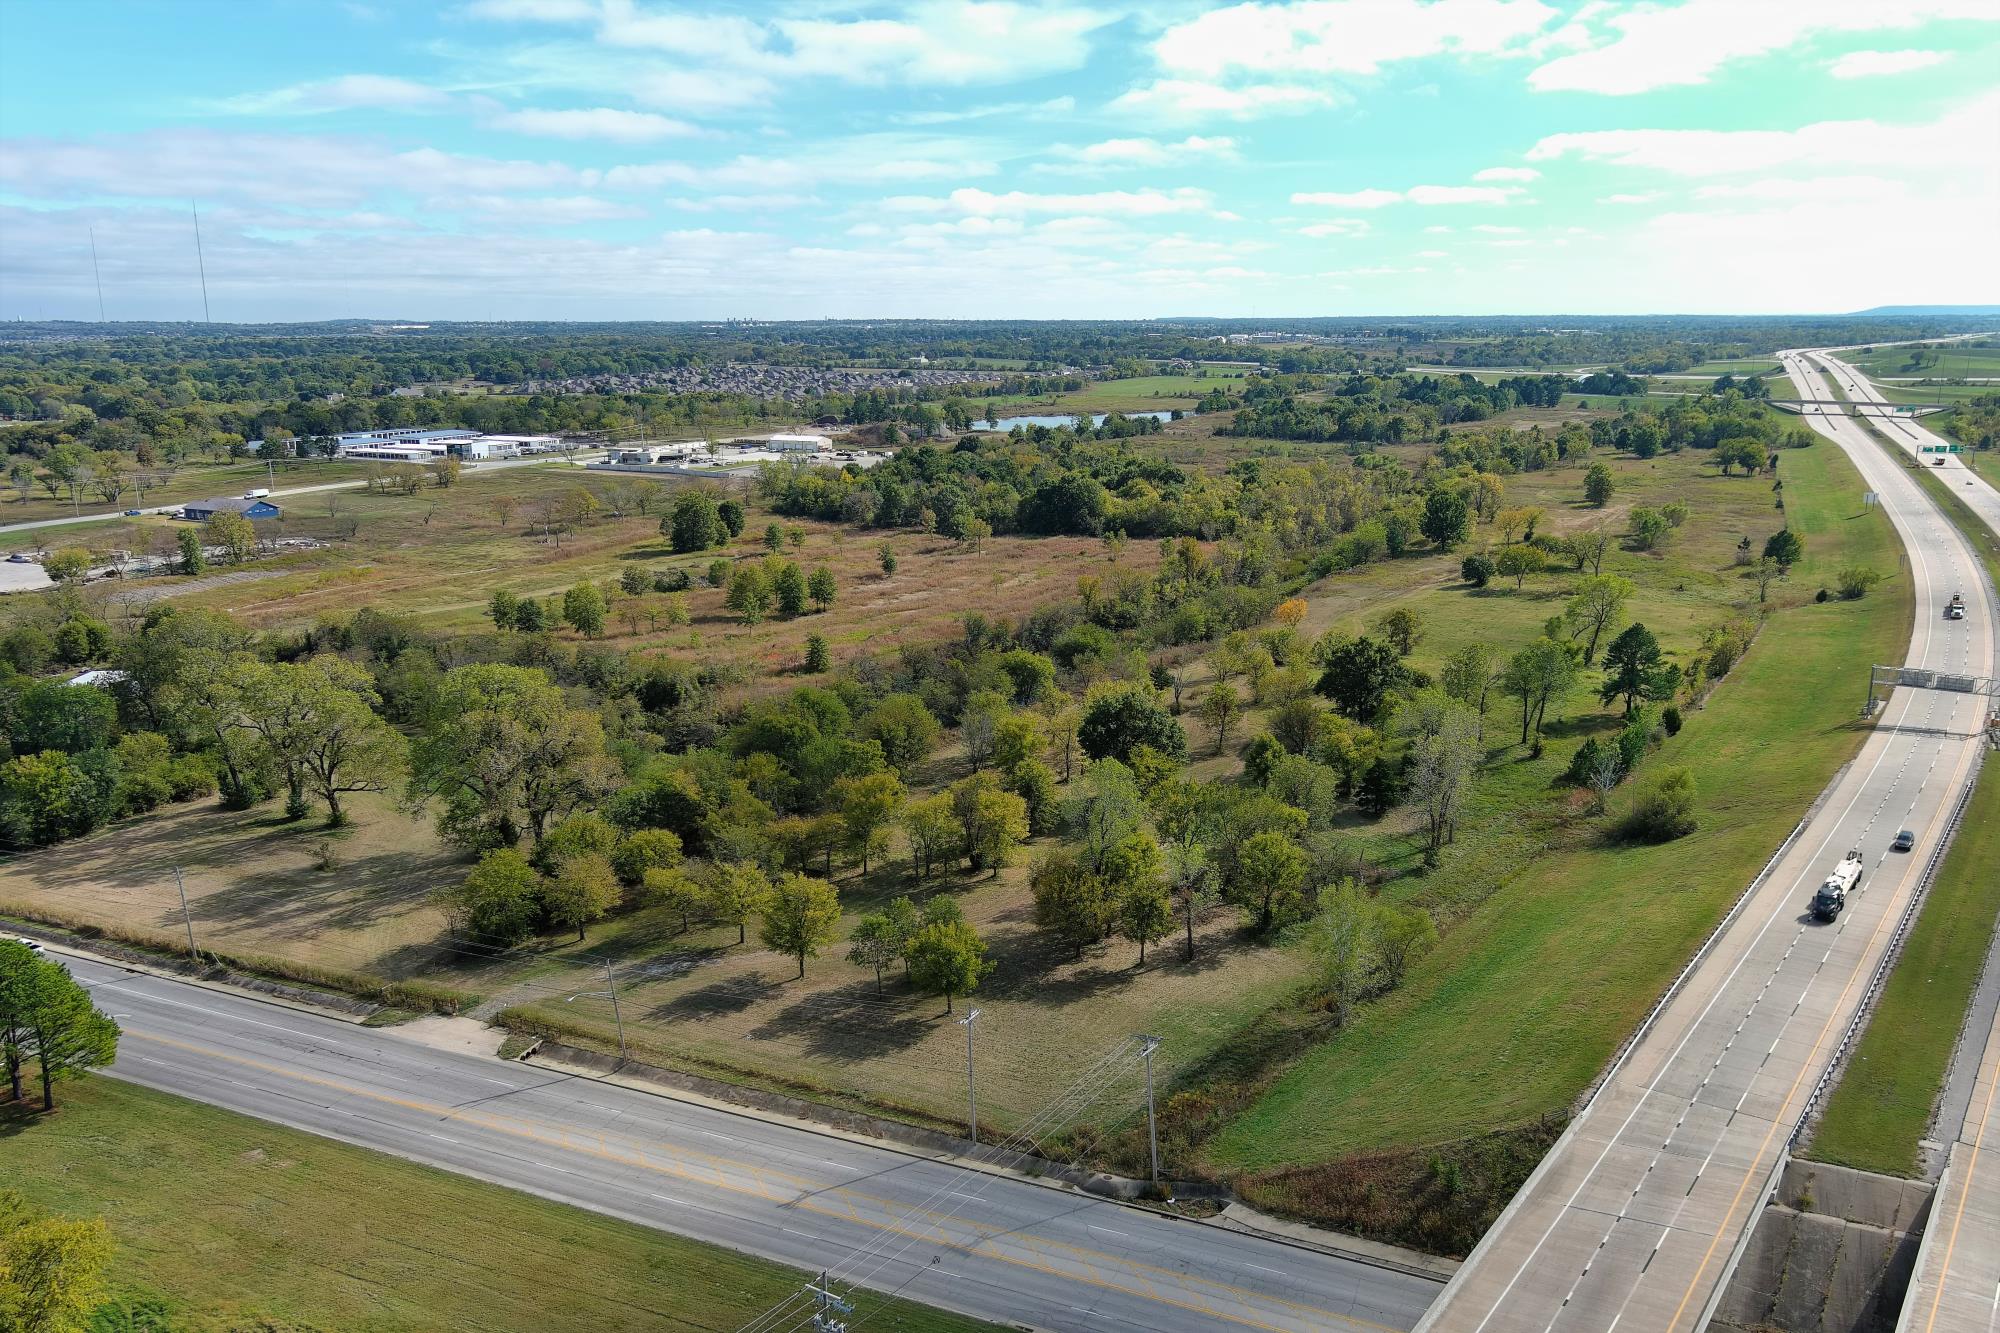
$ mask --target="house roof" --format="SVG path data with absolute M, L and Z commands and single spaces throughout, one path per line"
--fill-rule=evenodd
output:
M 276 512 L 280 507 L 263 498 L 233 497 L 224 497 L 185 503 L 183 509 L 216 512 L 246 513 L 261 505 Z

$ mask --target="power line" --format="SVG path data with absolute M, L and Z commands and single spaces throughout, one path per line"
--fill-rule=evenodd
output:
M 198 206 L 191 199 L 190 204 L 193 219 L 194 233 L 204 310 L 204 324 L 212 324 L 205 276 L 205 268 L 199 224 Z

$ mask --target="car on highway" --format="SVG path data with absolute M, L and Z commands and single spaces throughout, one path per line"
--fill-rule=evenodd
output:
M 1913 849 L 1915 838 L 1914 831 L 1907 829 L 1902 829 L 1896 835 L 1891 844 L 1892 850 L 1899 852 L 1907 852 Z
M 7 556 L 7 562 L 10 563 L 22 564 L 33 563 L 32 559 L 24 553 L 15 553 Z
M 134 508 L 123 511 L 124 515 L 128 517 L 135 516 L 141 516 L 142 512 L 140 509 Z
M 15 937 L 15 942 L 25 947 L 33 954 L 40 955 L 45 952 L 44 946 L 38 941 L 25 937 Z

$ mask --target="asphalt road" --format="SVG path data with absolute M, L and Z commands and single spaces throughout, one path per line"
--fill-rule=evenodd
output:
M 1682 984 L 1479 1245 L 1418 1327 L 1464 1333 L 1559 1333 L 1570 1330 L 1694 1333 L 1727 1276 L 1737 1244 L 1755 1219 L 1776 1163 L 1855 1011 L 1978 749 L 1983 697 L 1901 689 L 1892 695 L 1856 758 L 1828 788 L 1810 819 L 1729 919 Z M 1995 612 L 1966 545 L 1904 468 L 1844 415 L 1805 418 L 1852 458 L 1903 538 L 1917 611 L 1907 662 L 1980 675 L 1993 674 Z M 1814 923 L 1805 908 L 1816 886 L 1852 847 L 1862 850 L 1866 867 L 1860 890 L 1833 924 Z M 1846 659 L 1796 663 L 1800 686 L 1862 697 L 1869 662 Z M 1804 399 L 1831 397 L 1807 363 L 1789 354 L 1784 361 Z M 1972 609 L 1964 622 L 1943 620 L 1943 602 L 1963 590 Z M 1889 852 L 1890 839 L 1905 826 L 1918 834 L 1913 854 Z
M 1810 354 L 1809 362 L 1834 381 L 1865 416 L 1892 444 L 1911 457 L 1922 458 L 1921 449 L 1951 443 L 1924 425 L 1922 419 L 1900 414 L 1887 402 L 1870 379 L 1843 360 L 1827 353 Z M 1965 501 L 1992 531 L 2000 534 L 2000 492 L 1956 455 L 1931 455 L 1927 467 Z
M 1434 1281 L 1204 1224 L 1173 1219 L 1071 1192 L 568 1074 L 419 1043 L 397 1034 L 68 955 L 64 960 L 125 1029 L 115 1077 L 812 1270 L 831 1269 L 836 1288 L 852 1283 L 1004 1323 L 1063 1330 L 1361 1330 L 1410 1328 L 1440 1287 Z M 859 1327 L 872 1303 L 864 1291 L 849 1322 Z

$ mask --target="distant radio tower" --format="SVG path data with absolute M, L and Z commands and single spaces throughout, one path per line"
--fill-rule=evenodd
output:
M 205 262 L 203 258 L 200 234 L 198 209 L 192 200 L 191 209 L 194 222 L 194 232 L 204 308 L 204 324 L 212 323 L 205 279 Z
M 97 253 L 94 240 L 94 227 L 88 228 L 93 266 L 93 273 L 95 281 L 100 312 L 100 323 L 107 322 Z

